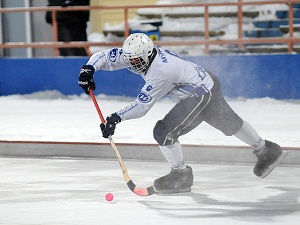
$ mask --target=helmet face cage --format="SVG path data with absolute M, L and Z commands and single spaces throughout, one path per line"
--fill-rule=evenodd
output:
M 125 40 L 122 48 L 125 61 L 127 62 L 132 66 L 128 68 L 128 69 L 133 72 L 138 74 L 142 74 L 146 72 L 149 66 L 149 56 L 152 54 L 154 45 L 153 44 L 152 40 L 145 34 L 141 33 L 135 33 L 133 34 L 132 34 Z

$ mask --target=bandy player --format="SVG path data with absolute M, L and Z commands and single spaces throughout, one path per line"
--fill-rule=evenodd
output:
M 227 136 L 234 136 L 245 143 L 253 147 L 257 160 L 253 170 L 254 174 L 259 177 L 264 178 L 279 164 L 286 154 L 279 145 L 261 138 L 251 125 L 237 115 L 224 99 L 218 78 L 213 74 L 200 66 L 186 60 L 174 53 L 154 45 L 152 41 L 146 34 L 136 33 L 130 35 L 124 42 L 122 48 L 114 48 L 100 51 L 92 55 L 87 64 L 83 66 L 80 72 L 78 83 L 88 95 L 90 89 L 95 90 L 94 73 L 100 70 L 117 70 L 126 68 L 135 73 L 140 74 L 145 81 L 145 85 L 141 89 L 140 93 L 134 101 L 118 111 L 113 113 L 106 118 L 107 123 L 100 125 L 104 139 L 114 134 L 116 125 L 122 121 L 143 117 L 157 101 L 166 95 L 179 100 L 177 104 L 160 120 L 156 124 L 153 130 L 153 135 L 162 153 L 171 167 L 170 173 L 155 180 L 154 187 L 157 192 L 162 194 L 186 192 L 190 191 L 193 184 L 193 175 L 192 168 L 184 163 L 182 146 L 179 141 L 179 137 L 191 131 L 204 121 L 222 132 Z M 198 134 L 200 139 L 202 134 Z

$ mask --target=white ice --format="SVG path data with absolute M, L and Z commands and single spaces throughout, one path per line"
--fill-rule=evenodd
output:
M 156 195 L 145 197 L 136 196 L 126 186 L 117 162 L 91 159 L 48 159 L 0 158 L 0 225 L 151 225 L 155 224 L 170 225 L 228 225 L 298 225 L 300 216 L 300 182 L 299 178 L 300 167 L 279 167 L 266 179 L 256 178 L 252 172 L 252 165 L 190 164 L 194 171 L 194 185 L 191 193 L 164 196 Z M 146 187 L 152 185 L 154 179 L 167 172 L 169 168 L 166 163 L 158 162 L 141 162 L 126 161 L 125 163 L 132 179 L 137 185 Z M 105 195 L 108 191 L 114 194 L 114 200 L 110 202 L 105 201 Z
M 194 185 L 191 193 L 166 196 L 155 195 L 146 197 L 136 196 L 129 190 L 124 181 L 117 160 L 109 161 L 98 159 L 58 159 L 0 158 L 0 224 L 9 225 L 134 225 L 148 224 L 179 225 L 185 224 L 194 225 L 214 225 L 229 224 L 236 225 L 259 224 L 264 225 L 299 224 L 300 212 L 300 166 L 279 166 L 265 179 L 258 178 L 252 173 L 253 165 L 232 165 L 189 163 L 194 171 Z M 98 115 L 90 98 L 84 94 L 80 96 L 64 96 L 55 91 L 47 91 L 28 95 L 0 96 L 1 107 L 0 114 L 1 125 L 0 132 L 0 140 L 87 142 L 107 142 L 100 134 Z M 269 98 L 260 99 L 233 99 L 228 101 L 237 113 L 254 126 L 263 138 L 269 139 L 287 147 L 300 147 L 300 141 L 300 105 L 299 101 L 281 101 Z M 161 101 L 143 118 L 119 123 L 114 137 L 115 143 L 155 143 L 152 137 L 152 129 L 157 120 L 163 117 L 176 102 L 166 99 Z M 133 181 L 139 186 L 146 187 L 152 185 L 154 180 L 169 172 L 169 164 L 162 162 L 149 162 L 125 160 L 125 164 Z M 204 123 L 190 133 L 180 138 L 181 143 L 192 144 L 219 145 L 245 145 L 235 138 L 226 136 Z M 98 95 L 97 99 L 102 111 L 105 116 L 123 107 L 133 99 Z M 110 191 L 116 196 L 112 202 L 106 202 L 104 195 Z M 112 150 L 108 145 L 108 152 Z
M 48 141 L 85 142 L 108 142 L 101 135 L 99 126 L 100 120 L 91 99 L 87 95 L 83 94 L 80 96 L 65 96 L 55 91 L 47 91 L 24 95 L 0 96 L 0 103 L 1 107 L 0 114 L 1 125 L 0 134 L 0 140 Z M 300 102 L 297 100 L 277 100 L 269 98 L 261 98 L 259 99 L 228 99 L 229 104 L 242 118 L 250 123 L 257 130 L 261 137 L 275 142 L 285 147 L 300 147 Z M 124 121 L 117 125 L 117 129 L 113 137 L 116 143 L 156 143 L 151 132 L 157 120 L 162 119 L 167 112 L 172 108 L 175 102 L 169 99 L 164 99 L 156 104 L 145 117 L 133 120 Z M 195 130 L 180 138 L 181 143 L 186 144 L 223 145 L 246 145 L 234 137 L 228 137 L 203 122 Z M 122 108 L 133 100 L 133 98 L 127 98 L 113 97 L 98 95 L 97 97 L 99 105 L 104 117 Z

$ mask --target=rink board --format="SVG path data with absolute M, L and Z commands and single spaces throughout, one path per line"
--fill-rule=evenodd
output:
M 222 87 L 222 91 L 225 96 L 231 98 L 257 98 L 268 97 L 278 99 L 300 99 L 300 78 L 299 74 L 300 66 L 300 54 L 274 54 L 258 55 L 253 54 L 249 55 L 232 55 L 190 56 L 185 59 L 202 66 L 216 75 L 220 80 Z M 28 94 L 40 91 L 51 90 L 56 90 L 65 95 L 81 95 L 83 92 L 77 83 L 77 79 L 81 66 L 87 62 L 88 57 L 80 57 L 76 58 L 50 58 L 22 59 L 16 58 L 10 59 L 2 58 L 0 61 L 1 72 L 0 81 L 1 86 L 0 91 L 0 95 Z M 134 75 L 126 68 L 121 70 L 96 72 L 94 79 L 97 86 L 95 94 L 104 94 L 110 96 L 121 96 L 136 97 L 144 83 L 143 77 Z M 41 70 L 40 68 L 44 68 L 42 74 L 37 72 Z
M 91 158 L 112 159 L 116 158 L 115 154 L 109 143 L 96 143 L 74 142 L 47 142 L 25 141 L 0 141 L 0 157 L 68 157 Z M 253 150 L 249 147 L 239 146 L 202 145 L 183 145 L 185 161 L 189 162 L 236 163 L 251 163 L 256 162 L 256 157 L 252 154 Z M 165 161 L 159 149 L 158 145 L 152 144 L 116 143 L 117 148 L 123 159 L 133 160 L 158 161 Z M 288 152 L 288 154 L 281 164 L 300 165 L 300 148 L 292 147 L 284 147 L 282 148 Z

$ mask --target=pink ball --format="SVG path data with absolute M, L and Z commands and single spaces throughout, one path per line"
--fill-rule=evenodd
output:
M 112 193 L 108 193 L 105 195 L 105 199 L 108 201 L 112 201 L 114 199 L 114 195 Z

